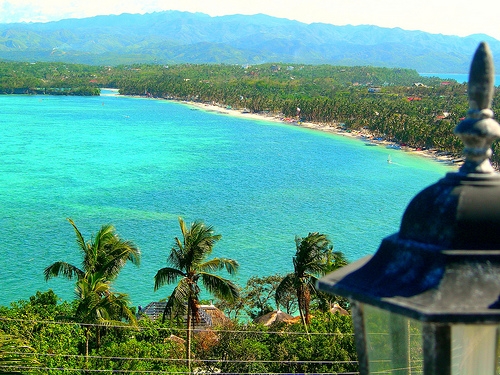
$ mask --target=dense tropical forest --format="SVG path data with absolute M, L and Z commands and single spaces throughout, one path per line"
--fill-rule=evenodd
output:
M 211 103 L 255 113 L 274 114 L 296 119 L 300 107 L 300 120 L 341 126 L 347 131 L 368 130 L 377 137 L 396 142 L 417 149 L 431 149 L 459 157 L 463 146 L 453 132 L 454 127 L 465 115 L 468 108 L 467 85 L 435 78 L 421 77 L 415 70 L 368 67 L 348 67 L 324 65 L 304 65 L 266 64 L 251 66 L 217 64 L 143 65 L 104 67 L 55 63 L 32 63 L 0 62 L 0 93 L 33 94 L 99 95 L 99 88 L 107 87 L 119 89 L 121 94 Z M 499 109 L 498 89 L 492 105 L 495 112 Z M 500 160 L 495 144 L 493 162 L 496 166 Z
M 290 261 L 290 274 L 251 278 L 245 286 L 235 285 L 225 274 L 231 275 L 238 271 L 238 260 L 212 257 L 211 253 L 220 236 L 212 227 L 201 222 L 187 223 L 179 218 L 180 236 L 175 238 L 165 266 L 159 269 L 152 283 L 156 289 L 172 284 L 173 292 L 165 302 L 161 315 L 152 319 L 140 306 L 130 307 L 126 293 L 113 290 L 113 282 L 126 263 L 140 264 L 140 252 L 133 242 L 120 238 L 112 225 L 105 225 L 90 239 L 84 239 L 74 221 L 70 221 L 82 259 L 81 265 L 71 265 L 63 259 L 50 265 L 44 270 L 45 278 L 62 277 L 69 279 L 68 286 L 76 291 L 74 302 L 63 302 L 50 290 L 0 308 L 0 373 L 51 374 L 60 373 L 77 374 L 93 371 L 136 374 L 147 373 L 190 373 L 195 371 L 209 373 L 352 373 L 358 371 L 350 316 L 343 314 L 349 307 L 345 300 L 316 292 L 314 285 L 317 278 L 346 264 L 343 254 L 336 252 L 326 235 L 317 232 L 295 237 L 296 254 Z M 468 110 L 467 86 L 456 82 L 420 77 L 416 71 L 404 69 L 276 64 L 248 65 L 142 65 L 107 67 L 51 63 L 0 62 L 0 94 L 72 95 L 98 95 L 102 87 L 117 88 L 121 94 L 209 103 L 249 112 L 274 114 L 300 121 L 308 121 L 334 125 L 348 131 L 367 130 L 379 137 L 415 148 L 430 149 L 459 156 L 462 148 L 460 141 L 451 132 Z M 211 303 L 200 299 L 202 291 L 215 297 L 214 303 L 226 317 L 212 322 L 209 328 L 199 328 L 203 305 Z M 258 319 L 267 314 L 288 316 L 272 324 Z M 498 89 L 494 97 L 493 110 L 498 110 Z M 493 159 L 498 164 L 499 159 L 496 151 Z

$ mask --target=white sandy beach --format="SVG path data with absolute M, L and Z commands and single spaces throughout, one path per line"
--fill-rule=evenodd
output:
M 384 146 L 399 146 L 403 151 L 414 153 L 423 157 L 433 158 L 437 161 L 459 166 L 461 163 L 460 159 L 454 162 L 454 159 L 448 155 L 442 155 L 436 150 L 419 150 L 409 147 L 403 146 L 384 140 L 377 140 L 369 131 L 354 131 L 348 132 L 334 124 L 323 124 L 308 122 L 298 122 L 291 119 L 284 119 L 283 116 L 251 113 L 240 110 L 218 106 L 219 105 L 183 101 L 184 104 L 203 110 L 244 118 L 277 122 L 294 126 L 299 126 L 324 132 L 332 133 L 341 136 L 345 136 L 355 138 Z

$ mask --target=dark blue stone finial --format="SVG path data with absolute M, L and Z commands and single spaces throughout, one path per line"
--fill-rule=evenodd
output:
M 465 146 L 463 151 L 466 158 L 465 162 L 459 172 L 464 174 L 477 173 L 492 173 L 494 172 L 489 159 L 492 156 L 491 145 L 496 139 L 500 138 L 500 125 L 493 118 L 493 111 L 490 109 L 494 91 L 494 68 L 492 55 L 488 45 L 483 41 L 477 49 L 471 64 L 468 86 L 469 106 L 469 110 L 465 119 L 458 124 L 454 131 L 462 140 Z

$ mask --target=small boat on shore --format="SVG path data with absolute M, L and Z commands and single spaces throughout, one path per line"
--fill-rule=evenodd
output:
M 392 144 L 385 147 L 388 149 L 392 149 L 399 150 L 401 149 L 401 146 L 396 144 Z

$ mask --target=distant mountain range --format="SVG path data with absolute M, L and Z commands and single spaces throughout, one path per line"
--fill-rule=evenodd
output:
M 410 68 L 419 72 L 448 73 L 467 73 L 474 52 L 480 40 L 488 42 L 494 54 L 499 56 L 496 61 L 497 71 L 500 71 L 500 41 L 483 34 L 462 37 L 372 26 L 337 26 L 319 23 L 308 24 L 260 14 L 249 16 L 239 15 L 212 17 L 205 14 L 174 11 L 166 11 L 141 15 L 129 14 L 102 16 L 80 19 L 68 19 L 55 22 L 0 24 L 0 59 L 23 61 L 59 61 L 99 65 L 111 65 L 141 63 L 158 63 L 162 64 L 193 63 L 258 64 L 268 62 L 284 63 L 325 64 L 351 66 L 355 65 Z

